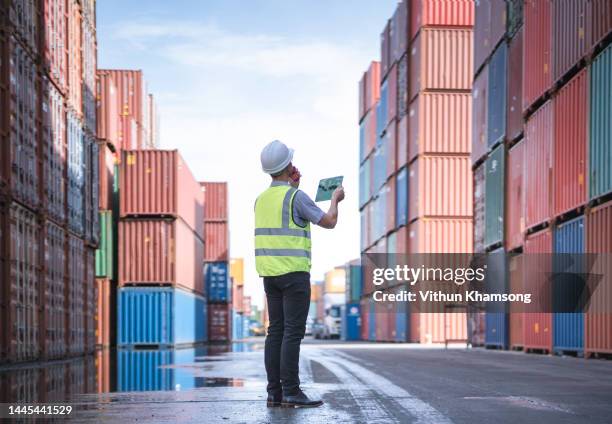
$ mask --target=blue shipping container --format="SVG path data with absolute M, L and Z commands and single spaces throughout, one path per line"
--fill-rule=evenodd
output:
M 360 307 L 359 303 L 351 303 L 341 306 L 341 340 L 350 341 L 360 340 L 361 330 L 361 322 Z
M 73 112 L 69 111 L 67 114 L 67 194 L 68 216 L 68 226 L 74 233 L 81 236 L 84 234 L 85 210 L 84 198 L 85 176 L 85 139 L 81 123 Z
M 387 111 L 388 103 L 388 85 L 386 80 L 381 86 L 379 102 L 377 106 L 377 114 L 376 119 L 377 135 L 382 135 L 386 128 L 388 109 Z M 380 137 L 378 139 L 380 142 Z
M 359 167 L 359 206 L 360 208 L 367 203 L 371 196 L 370 185 L 371 187 L 370 164 L 370 157 Z
M 368 122 L 365 118 L 361 123 L 360 125 L 359 134 L 359 163 L 361 164 L 363 161 L 365 157 L 366 146 L 365 145 L 365 138 L 367 127 L 366 123 Z
M 397 302 L 395 308 L 396 306 L 396 312 L 395 316 L 396 322 L 395 329 L 396 327 L 395 341 L 400 342 L 407 342 L 409 339 L 409 335 L 408 316 L 409 306 L 408 302 Z M 405 290 L 405 286 L 401 286 L 401 290 Z
M 403 225 L 407 225 L 408 209 L 408 205 L 407 201 L 408 197 L 408 187 L 407 168 L 405 167 L 398 172 L 396 179 L 396 226 L 399 227 Z
M 373 299 L 370 299 L 369 302 L 368 326 L 368 340 L 371 341 L 376 341 L 376 322 L 375 303 Z
M 488 146 L 491 147 L 503 142 L 506 132 L 506 110 L 507 64 L 507 43 L 502 43 L 493 54 L 489 66 L 487 112 L 487 136 Z
M 250 337 L 250 318 L 246 316 L 243 316 L 243 331 L 242 338 L 246 338 Z
M 509 341 L 509 324 L 508 313 L 506 305 L 502 303 L 489 302 L 486 304 L 485 333 L 485 346 L 507 349 Z M 487 269 L 485 283 L 487 292 L 501 294 L 508 293 L 508 268 L 506 255 L 502 247 L 486 255 Z
M 137 345 L 159 345 L 172 346 L 190 344 L 207 341 L 207 310 L 206 299 L 201 296 L 175 288 L 127 287 L 119 290 L 118 299 L 118 344 L 122 346 Z
M 209 262 L 204 264 L 204 274 L 207 297 L 210 302 L 231 302 L 231 289 L 230 278 L 228 268 L 228 262 Z
M 559 284 L 555 284 L 553 291 L 553 302 L 556 311 L 568 309 L 560 305 L 566 302 L 571 302 L 581 296 L 582 288 L 580 283 L 576 284 L 571 274 L 581 274 L 585 271 L 580 255 L 584 253 L 584 218 L 581 216 L 558 226 L 555 230 L 554 237 L 554 273 L 568 273 L 568 278 L 559 277 Z M 573 313 L 567 312 L 554 312 L 553 317 L 553 350 L 557 352 L 571 351 L 576 352 L 582 352 L 584 347 L 584 314 L 580 312 Z
M 232 340 L 238 340 L 242 338 L 243 334 L 243 316 L 240 314 L 234 311 L 232 311 L 233 324 L 232 327 Z

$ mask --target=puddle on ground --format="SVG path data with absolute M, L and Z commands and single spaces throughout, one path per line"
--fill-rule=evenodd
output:
M 225 344 L 205 345 L 193 348 L 177 349 L 142 350 L 120 349 L 98 351 L 94 354 L 74 359 L 39 363 L 0 366 L 0 403 L 45 403 L 62 402 L 81 394 L 96 393 L 158 391 L 184 391 L 206 387 L 241 387 L 245 384 L 243 379 L 220 375 L 212 377 L 201 375 L 211 369 L 210 364 L 222 362 L 230 364 L 235 355 L 262 349 L 262 341 Z

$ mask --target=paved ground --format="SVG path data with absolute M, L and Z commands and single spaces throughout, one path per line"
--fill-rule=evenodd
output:
M 265 407 L 265 381 L 261 341 L 257 341 L 245 352 L 198 358 L 195 363 L 173 366 L 214 383 L 188 391 L 176 386 L 175 391 L 114 393 L 76 396 L 80 411 L 74 418 L 77 422 L 234 423 L 388 423 L 538 423 L 612 423 L 612 361 L 528 355 L 522 353 L 457 349 L 430 349 L 404 345 L 305 341 L 303 348 L 301 371 L 303 387 L 309 393 L 321 396 L 326 403 L 322 408 L 294 410 Z

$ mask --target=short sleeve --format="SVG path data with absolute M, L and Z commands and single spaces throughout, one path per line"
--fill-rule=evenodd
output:
M 319 208 L 311 198 L 307 194 L 300 190 L 298 190 L 294 196 L 293 205 L 293 218 L 297 225 L 304 226 L 309 222 L 315 224 L 319 222 L 325 214 L 325 212 Z

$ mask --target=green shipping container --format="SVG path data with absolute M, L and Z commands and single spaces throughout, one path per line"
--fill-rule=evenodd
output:
M 348 278 L 350 298 L 349 300 L 352 302 L 358 302 L 362 295 L 363 288 L 362 269 L 360 265 L 350 265 L 349 270 L 349 278 Z
M 485 248 L 502 242 L 504 231 L 504 199 L 505 161 L 504 146 L 500 145 L 490 153 L 486 161 L 485 190 Z
M 115 279 L 114 270 L 114 230 L 113 215 L 112 211 L 99 211 L 100 220 L 100 240 L 99 247 L 96 251 L 95 258 L 95 267 L 96 277 Z
M 612 191 L 612 74 L 612 46 L 608 46 L 594 61 L 591 68 L 590 94 L 589 169 L 589 198 L 594 199 Z

